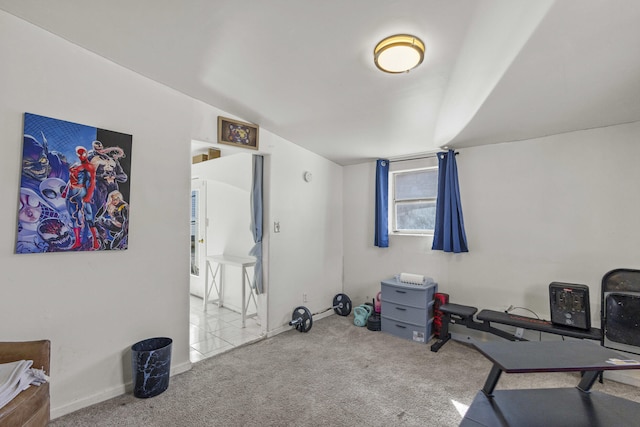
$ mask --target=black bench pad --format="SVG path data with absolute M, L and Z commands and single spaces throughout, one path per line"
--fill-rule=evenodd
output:
M 581 330 L 576 328 L 566 327 L 559 325 L 554 325 L 549 321 L 529 317 L 510 314 L 498 311 L 488 310 L 482 310 L 477 314 L 477 319 L 483 321 L 492 322 L 533 330 L 576 338 L 597 340 L 601 339 L 601 330 L 594 328 L 587 330 Z
M 456 315 L 464 318 L 473 316 L 477 312 L 477 308 L 475 307 L 457 304 L 452 303 L 448 303 L 440 306 L 438 309 L 444 313 Z

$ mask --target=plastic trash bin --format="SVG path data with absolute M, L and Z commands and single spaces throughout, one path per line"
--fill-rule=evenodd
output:
M 142 398 L 147 398 L 156 396 L 165 391 L 168 387 L 169 383 L 171 359 L 172 339 L 164 337 L 156 337 L 143 340 L 136 343 L 131 347 L 132 357 L 133 392 L 135 397 Z

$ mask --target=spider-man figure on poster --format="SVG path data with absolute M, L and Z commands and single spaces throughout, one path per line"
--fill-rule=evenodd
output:
M 80 161 L 69 168 L 69 181 L 62 195 L 66 200 L 68 210 L 71 215 L 75 240 L 74 244 L 70 249 L 76 249 L 82 247 L 82 238 L 81 234 L 82 228 L 86 225 L 89 229 L 91 233 L 93 242 L 92 249 L 99 249 L 100 245 L 97 236 L 97 231 L 95 225 L 95 216 L 91 204 L 96 183 L 96 171 L 95 167 L 88 159 L 88 152 L 84 147 L 78 146 L 76 149 L 76 153 Z

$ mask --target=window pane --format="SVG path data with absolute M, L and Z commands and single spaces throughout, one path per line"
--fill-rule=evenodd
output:
M 410 172 L 395 174 L 395 196 L 396 200 L 406 200 L 432 198 L 437 198 L 438 170 L 435 169 Z
M 435 226 L 436 201 L 433 202 L 406 202 L 396 203 L 396 225 L 398 230 L 433 230 Z

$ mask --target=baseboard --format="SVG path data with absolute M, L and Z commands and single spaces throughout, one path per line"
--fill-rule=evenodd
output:
M 129 380 L 129 382 L 110 388 L 101 392 L 59 407 L 51 407 L 51 420 L 55 419 L 84 408 L 107 400 L 119 396 L 123 394 L 132 392 L 133 388 L 133 382 Z M 175 376 L 190 370 L 192 366 L 191 362 L 186 362 L 179 365 L 171 366 L 171 377 Z

